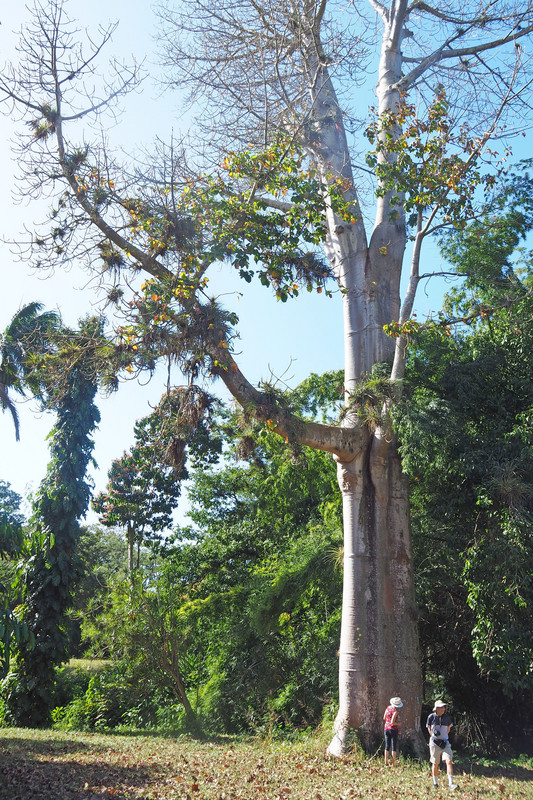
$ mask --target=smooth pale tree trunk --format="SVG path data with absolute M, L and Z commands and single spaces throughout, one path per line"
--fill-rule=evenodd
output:
M 339 709 L 329 753 L 341 756 L 350 746 L 350 731 L 358 732 L 364 746 L 371 746 L 382 733 L 382 715 L 392 695 L 402 696 L 403 737 L 418 751 L 421 743 L 420 728 L 422 685 L 410 537 L 408 488 L 386 405 L 377 423 L 365 423 L 350 409 L 341 427 L 324 426 L 287 419 L 279 409 L 268 409 L 268 401 L 246 380 L 227 352 L 223 359 L 231 362 L 229 369 L 217 371 L 241 406 L 254 406 L 264 418 L 276 420 L 276 430 L 283 435 L 296 437 L 303 444 L 331 452 L 338 461 L 339 484 L 343 499 L 344 533 L 344 579 L 339 671 Z M 403 213 L 392 209 L 389 196 L 378 200 L 374 229 L 368 242 L 356 191 L 343 116 L 325 61 L 321 59 L 316 37 L 309 36 L 306 73 L 311 77 L 312 123 L 307 144 L 323 183 L 341 181 L 348 215 L 338 215 L 326 199 L 327 238 L 325 244 L 328 261 L 342 293 L 345 359 L 345 391 L 348 410 L 352 392 L 375 364 L 394 359 L 394 342 L 384 334 L 383 325 L 398 319 L 400 306 L 399 289 L 406 239 Z M 397 53 L 384 48 L 378 91 L 381 109 L 394 106 L 400 96 L 392 87 L 393 77 L 400 78 L 401 61 Z M 400 33 L 395 29 L 390 36 L 393 47 Z
M 364 747 L 373 747 L 382 731 L 382 716 L 391 696 L 400 695 L 404 703 L 401 715 L 403 736 L 418 752 L 420 741 L 420 721 L 422 685 L 417 626 L 417 615 L 414 597 L 410 539 L 408 487 L 401 470 L 401 464 L 395 440 L 376 431 L 362 452 L 351 462 L 338 462 L 338 477 L 343 499 L 344 525 L 344 571 L 342 619 L 339 655 L 339 709 L 335 724 L 335 736 L 328 749 L 332 755 L 342 755 L 350 745 L 350 731 L 355 731 Z
M 391 696 L 400 695 L 405 703 L 402 710 L 403 734 L 417 752 L 421 743 L 420 728 L 422 685 L 410 536 L 408 483 L 402 473 L 400 456 L 385 407 L 382 422 L 374 431 L 353 429 L 355 458 L 348 460 L 337 454 L 339 484 L 343 499 L 344 553 L 343 605 L 339 657 L 339 709 L 329 753 L 341 756 L 350 746 L 350 731 L 356 731 L 364 746 L 371 746 L 382 733 L 382 716 Z M 342 292 L 345 360 L 345 393 L 349 405 L 351 392 L 375 364 L 393 358 L 394 342 L 383 334 L 383 326 L 399 318 L 400 302 L 399 287 L 406 242 L 404 213 L 392 208 L 390 196 L 378 197 L 375 225 L 368 241 L 357 197 L 341 107 L 327 69 L 316 48 L 316 38 L 309 37 L 308 73 L 315 76 L 311 92 L 314 126 L 313 154 L 323 181 L 343 180 L 345 200 L 351 204 L 351 221 L 345 221 L 329 208 L 327 215 L 328 234 L 325 251 Z M 400 98 L 396 85 L 401 76 L 401 41 L 407 3 L 400 0 L 385 29 L 380 60 L 377 94 L 380 113 L 397 107 Z M 355 425 L 355 414 L 347 414 L 345 429 Z

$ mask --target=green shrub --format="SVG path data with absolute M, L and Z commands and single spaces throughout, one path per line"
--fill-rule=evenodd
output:
M 65 706 L 54 708 L 53 720 L 56 727 L 68 730 L 107 730 L 122 726 L 138 728 L 152 727 L 158 724 L 158 708 L 169 703 L 168 693 L 145 677 L 141 681 L 136 674 L 135 668 L 126 662 L 119 662 L 105 668 L 91 677 L 85 692 L 77 696 Z
M 57 670 L 56 675 L 53 707 L 55 707 L 67 705 L 75 699 L 81 696 L 87 691 L 91 677 L 95 674 L 94 670 L 86 669 L 80 669 L 69 664 Z

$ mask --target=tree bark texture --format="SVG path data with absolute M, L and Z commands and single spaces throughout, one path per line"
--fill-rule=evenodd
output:
M 364 449 L 352 462 L 338 462 L 338 480 L 343 499 L 344 525 L 344 564 L 343 607 L 339 659 L 339 710 L 335 723 L 335 735 L 329 749 L 332 755 L 342 755 L 349 745 L 349 732 L 354 729 L 365 747 L 374 746 L 382 728 L 382 715 L 392 695 L 400 695 L 404 703 L 402 711 L 402 733 L 405 739 L 417 743 L 419 739 L 422 687 L 410 540 L 408 488 L 394 438 L 388 439 L 377 430 Z

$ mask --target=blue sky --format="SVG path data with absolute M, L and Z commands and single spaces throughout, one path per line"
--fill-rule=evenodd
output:
M 343 364 L 342 329 L 340 298 L 303 294 L 298 300 L 284 304 L 275 301 L 268 289 L 257 286 L 240 298 L 238 280 L 221 270 L 212 277 L 211 288 L 214 293 L 224 295 L 226 301 L 240 316 L 239 363 L 251 381 L 277 377 L 293 386 L 312 371 L 318 372 L 341 368 Z M 74 324 L 78 318 L 91 311 L 93 299 L 86 275 L 74 263 L 68 271 L 58 269 L 55 274 L 45 278 L 31 274 L 26 264 L 16 261 L 8 245 L 0 244 L 2 255 L 0 262 L 2 297 L 0 304 L 0 328 L 4 328 L 18 308 L 29 301 L 40 300 L 48 308 L 58 308 L 68 324 Z M 117 20 L 121 22 L 113 40 L 112 53 L 127 60 L 133 53 L 137 61 L 145 60 L 146 71 L 156 73 L 155 55 L 156 21 L 148 2 L 134 3 L 129 0 L 91 0 L 90 4 L 76 0 L 68 4 L 70 16 L 79 20 L 81 29 L 89 26 L 94 33 L 98 25 Z M 110 398 L 99 400 L 102 420 L 95 437 L 95 456 L 99 469 L 92 472 L 97 491 L 103 489 L 111 461 L 131 445 L 133 422 L 150 411 L 150 405 L 157 402 L 164 389 L 164 375 L 143 386 L 131 381 Z M 0 414 L 0 439 L 3 457 L 0 478 L 11 483 L 13 489 L 23 496 L 36 489 L 45 472 L 48 456 L 46 437 L 53 421 L 50 416 L 35 413 L 35 404 L 29 401 L 20 405 L 21 441 L 16 443 L 9 414 Z M 141 91 L 129 97 L 117 128 L 111 131 L 111 137 L 126 149 L 149 145 L 155 136 L 168 137 L 173 127 L 184 125 L 176 95 L 162 95 L 157 85 L 148 78 Z M 44 206 L 34 203 L 13 204 L 16 166 L 9 144 L 20 130 L 10 118 L 0 117 L 0 173 L 2 177 L 0 193 L 1 234 L 7 240 L 16 238 L 23 228 L 44 217 Z M 12 3 L 0 16 L 0 52 L 6 61 L 15 57 L 14 47 L 17 37 L 12 34 L 27 22 L 27 11 L 23 5 Z M 417 307 L 419 318 L 439 307 L 442 284 L 433 284 L 427 294 L 421 289 Z M 440 257 L 433 248 L 427 271 L 439 269 Z

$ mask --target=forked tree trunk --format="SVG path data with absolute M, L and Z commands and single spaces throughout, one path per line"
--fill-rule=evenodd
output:
M 344 553 L 343 604 L 339 658 L 339 709 L 329 753 L 342 756 L 349 746 L 349 731 L 356 731 L 364 746 L 371 746 L 382 733 L 382 716 L 391 696 L 400 695 L 404 701 L 402 715 L 404 739 L 419 751 L 422 686 L 410 538 L 409 495 L 395 438 L 386 419 L 367 439 L 359 434 L 360 448 L 351 462 L 338 456 L 339 483 L 343 497 Z M 352 220 L 347 224 L 329 208 L 326 253 L 343 295 L 345 363 L 345 390 L 349 406 L 351 393 L 375 364 L 393 358 L 393 341 L 384 335 L 383 325 L 399 318 L 399 292 L 406 237 L 403 209 L 392 206 L 390 192 L 378 198 L 375 225 L 368 241 L 357 197 L 341 107 L 324 61 L 313 47 L 316 37 L 309 43 L 309 73 L 317 76 L 311 91 L 315 134 L 319 146 L 314 153 L 322 179 L 328 181 L 332 175 L 343 180 L 345 201 L 351 204 Z M 401 0 L 385 27 L 377 91 L 380 112 L 395 110 L 400 98 L 396 84 L 402 75 L 400 45 L 406 10 L 405 0 Z M 348 428 L 356 422 L 349 414 L 344 423 Z
M 173 682 L 177 696 L 181 702 L 184 708 L 187 717 L 194 717 L 194 712 L 188 697 L 179 667 L 178 656 L 178 651 L 173 645 L 171 640 L 169 640 L 165 631 L 162 631 L 162 653 L 163 657 L 160 661 L 163 671 L 167 673 Z

